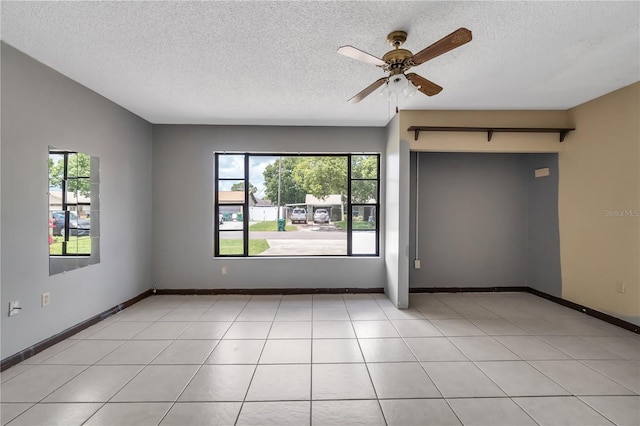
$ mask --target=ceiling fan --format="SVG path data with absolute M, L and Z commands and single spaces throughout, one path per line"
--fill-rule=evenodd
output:
M 394 49 L 386 53 L 381 59 L 354 47 L 349 45 L 340 47 L 337 52 L 345 56 L 380 67 L 390 75 L 379 79 L 348 100 L 350 104 L 359 102 L 384 84 L 391 90 L 397 93 L 410 87 L 408 81 L 416 89 L 428 96 L 437 95 L 443 88 L 415 73 L 404 74 L 410 68 L 421 64 L 462 45 L 472 40 L 472 32 L 465 28 L 460 28 L 415 54 L 405 49 L 399 48 L 407 40 L 407 33 L 403 31 L 393 31 L 387 37 L 387 41 Z

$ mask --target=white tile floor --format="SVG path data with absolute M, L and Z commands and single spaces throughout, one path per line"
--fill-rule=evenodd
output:
M 640 425 L 640 336 L 526 293 L 469 293 L 465 294 L 411 294 L 411 310 L 396 310 L 383 294 L 270 296 L 153 296 L 1 373 L 1 425 L 250 425 L 254 424 L 329 425 L 335 424 L 390 425 Z

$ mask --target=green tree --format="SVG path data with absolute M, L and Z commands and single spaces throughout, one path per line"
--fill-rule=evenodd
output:
M 238 182 L 240 183 L 236 183 L 231 186 L 231 191 L 244 191 L 244 182 Z M 254 194 L 257 192 L 257 188 L 253 184 L 249 183 L 249 190 L 250 194 Z
M 352 155 L 351 160 L 351 175 L 352 179 L 377 179 L 377 170 L 378 166 L 377 161 L 377 156 L 373 155 Z
M 347 156 L 286 156 L 282 158 L 281 189 L 281 204 L 300 203 L 304 202 L 306 194 L 310 194 L 319 199 L 324 199 L 330 195 L 341 194 L 342 202 L 346 202 L 347 186 Z M 377 193 L 376 179 L 378 171 L 377 156 L 369 155 L 353 155 L 352 159 L 351 170 L 352 184 L 351 194 L 353 203 L 365 203 L 376 199 Z M 265 169 L 264 174 L 267 197 L 273 202 L 277 202 L 278 180 L 278 160 Z
M 377 184 L 376 180 L 378 171 L 378 162 L 377 156 L 369 155 L 352 155 L 351 174 L 352 181 L 351 190 L 352 203 L 366 203 L 377 199 Z M 359 180 L 361 179 L 372 179 L 370 180 Z
M 347 157 L 337 156 L 329 156 L 325 157 L 317 156 L 312 156 L 308 157 L 301 157 L 293 172 L 293 177 L 297 184 L 306 189 L 306 192 L 319 199 L 323 199 L 332 194 L 341 194 L 344 202 L 347 190 Z
M 78 192 L 84 196 L 89 196 L 91 191 L 90 174 L 90 155 L 81 153 L 68 153 L 68 160 L 66 180 L 66 188 L 67 192 Z M 64 170 L 65 168 L 63 155 L 59 154 L 52 154 L 49 158 L 49 186 L 52 188 L 58 188 L 62 189 L 62 183 L 65 178 Z
M 304 203 L 307 192 L 305 188 L 296 181 L 293 177 L 293 172 L 302 157 L 288 156 L 283 156 L 281 161 L 282 165 L 280 176 L 280 205 L 299 203 Z M 273 205 L 277 205 L 278 195 L 279 165 L 280 161 L 276 160 L 275 162 L 267 166 L 263 172 L 265 189 L 265 198 L 269 199 Z

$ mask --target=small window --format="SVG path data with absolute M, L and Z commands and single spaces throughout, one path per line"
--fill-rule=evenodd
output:
M 58 273 L 99 262 L 98 218 L 99 214 L 99 162 L 98 158 L 79 152 L 49 148 L 49 209 L 48 213 L 50 270 L 50 274 Z
M 300 155 L 216 153 L 214 161 L 215 172 L 214 217 L 214 256 L 377 256 L 379 252 L 379 154 Z

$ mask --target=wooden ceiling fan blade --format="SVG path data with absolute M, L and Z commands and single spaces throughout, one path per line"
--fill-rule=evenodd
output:
M 419 91 L 428 96 L 432 96 L 437 94 L 444 89 L 443 88 L 419 75 L 414 73 L 410 73 L 406 75 L 407 79 L 417 87 Z
M 348 103 L 357 103 L 359 102 L 372 93 L 385 83 L 387 81 L 387 77 L 384 77 L 377 80 L 366 88 L 348 100 Z
M 472 40 L 472 32 L 465 28 L 459 28 L 459 29 L 448 35 L 414 55 L 411 59 L 415 65 L 419 65 L 423 63 L 447 52 L 462 45 L 467 43 Z
M 374 65 L 378 66 L 382 66 L 386 63 L 378 58 L 368 53 L 349 45 L 338 48 L 337 53 L 354 59 Z

